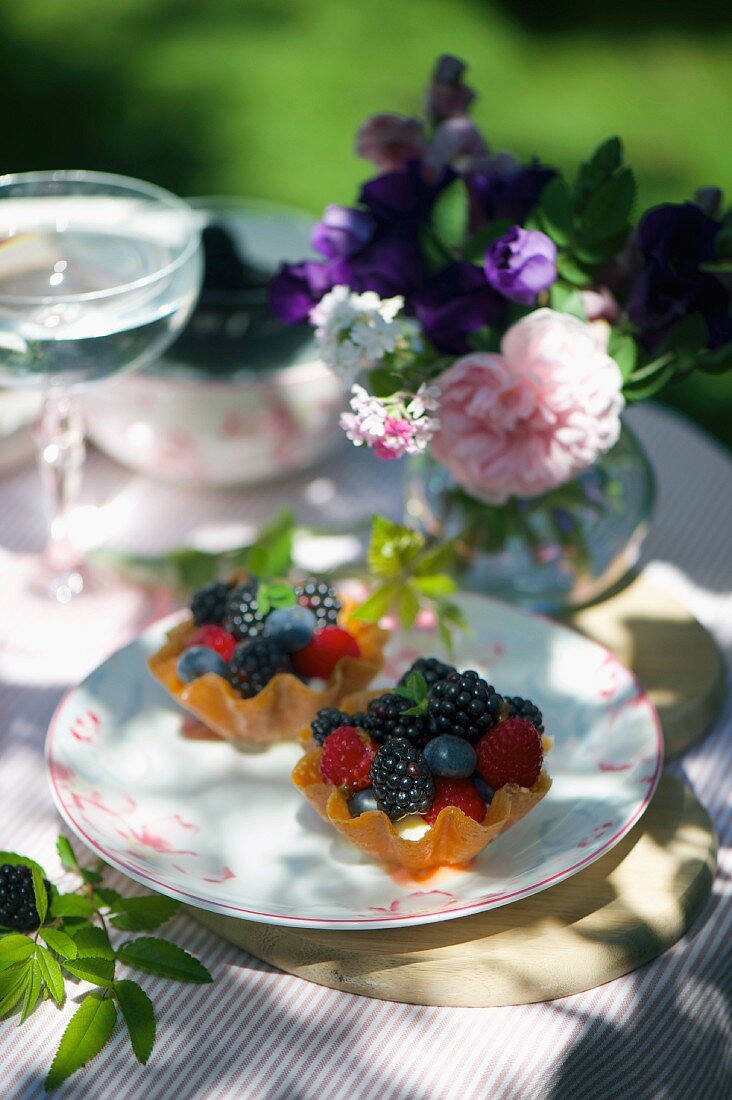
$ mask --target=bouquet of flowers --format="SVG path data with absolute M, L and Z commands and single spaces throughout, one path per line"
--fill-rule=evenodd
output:
M 325 363 L 352 382 L 351 408 L 340 419 L 353 444 L 371 448 L 385 460 L 429 451 L 473 500 L 491 505 L 534 498 L 573 481 L 617 443 L 623 405 L 651 396 L 667 383 L 697 370 L 719 373 L 732 367 L 732 211 L 723 212 L 719 189 L 699 190 L 692 201 L 654 207 L 632 224 L 636 185 L 617 137 L 603 143 L 570 180 L 537 160 L 524 165 L 507 153 L 492 151 L 468 113 L 476 94 L 464 82 L 464 63 L 447 55 L 438 60 L 427 92 L 424 120 L 386 112 L 367 118 L 356 134 L 356 153 L 373 162 L 379 172 L 362 186 L 356 207 L 329 205 L 313 231 L 312 244 L 324 259 L 284 265 L 270 286 L 270 305 L 283 322 L 312 322 Z

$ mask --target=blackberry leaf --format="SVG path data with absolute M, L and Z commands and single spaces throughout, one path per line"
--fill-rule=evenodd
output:
M 100 993 L 92 992 L 84 999 L 65 1030 L 45 1082 L 45 1088 L 49 1090 L 54 1088 L 76 1071 L 82 1067 L 101 1051 L 111 1036 L 117 1020 L 117 1012 L 113 1001 Z
M 114 982 L 113 989 L 118 1001 L 129 1035 L 132 1048 L 139 1062 L 146 1065 L 151 1054 L 156 1034 L 156 1023 L 153 1005 L 144 990 L 134 981 L 125 979 Z

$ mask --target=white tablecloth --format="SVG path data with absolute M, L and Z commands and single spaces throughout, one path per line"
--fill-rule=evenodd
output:
M 544 1004 L 502 1009 L 440 1009 L 386 1003 L 331 991 L 283 974 L 214 938 L 183 915 L 168 925 L 171 937 L 202 959 L 216 977 L 214 986 L 189 986 L 145 978 L 158 1012 L 158 1040 L 148 1069 L 136 1064 L 121 1026 L 107 1050 L 57 1092 L 60 1097 L 181 1099 L 227 1097 L 286 1100 L 446 1100 L 617 1097 L 715 1100 L 732 1094 L 732 913 L 730 909 L 732 708 L 729 704 L 708 737 L 672 765 L 711 812 L 720 838 L 719 868 L 710 904 L 684 939 L 660 959 L 595 991 Z M 152 599 L 123 584 L 97 593 L 71 609 L 52 608 L 20 591 L 19 582 L 43 536 L 34 468 L 28 467 L 0 479 L 0 846 L 39 858 L 54 877 L 61 872 L 53 849 L 59 825 L 46 785 L 42 750 L 47 722 L 61 694 L 145 621 L 166 609 L 164 592 Z M 399 515 L 398 469 L 346 448 L 337 459 L 309 475 L 247 492 L 192 492 L 156 485 L 92 453 L 78 525 L 92 538 L 100 517 L 112 545 L 151 553 L 186 541 L 209 547 L 233 543 L 269 515 L 275 503 L 291 503 L 304 521 L 345 522 L 374 510 Z M 644 558 L 653 579 L 688 603 L 732 658 L 732 462 L 725 452 L 684 421 L 652 407 L 632 412 L 631 421 L 651 454 L 659 480 L 659 506 Z M 45 1002 L 20 1030 L 11 1021 L 0 1025 L 0 1094 L 6 1099 L 38 1097 L 64 1024 L 75 1007 L 72 1000 L 60 1011 Z

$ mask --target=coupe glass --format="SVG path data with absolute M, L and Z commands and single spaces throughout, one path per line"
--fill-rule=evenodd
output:
M 202 265 L 197 216 L 185 202 L 155 185 L 109 174 L 81 171 L 55 171 L 0 175 L 0 385 L 39 389 L 44 397 L 36 429 L 38 460 L 49 523 L 49 536 L 43 564 L 42 586 L 59 602 L 67 602 L 85 586 L 82 562 L 69 537 L 68 517 L 78 495 L 85 452 L 83 426 L 77 395 L 79 389 L 108 377 L 150 363 L 175 339 L 191 312 L 200 288 Z

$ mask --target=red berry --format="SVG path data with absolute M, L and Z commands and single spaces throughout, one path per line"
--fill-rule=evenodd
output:
M 369 738 L 362 738 L 354 726 L 340 726 L 324 739 L 320 763 L 322 777 L 328 782 L 351 791 L 364 789 L 372 785 L 368 774 L 378 746 Z
M 522 718 L 510 718 L 501 722 L 492 730 L 483 736 L 476 746 L 478 772 L 487 783 L 496 789 L 508 783 L 513 783 L 526 788 L 531 788 L 538 778 L 543 764 L 543 747 L 540 735 L 532 723 Z
M 237 644 L 235 637 L 218 625 L 204 625 L 196 628 L 189 638 L 187 644 L 187 648 L 200 645 L 211 649 L 218 653 L 224 660 L 229 661 Z
M 431 809 L 423 816 L 429 824 L 434 824 L 441 810 L 448 806 L 455 806 L 462 810 L 466 815 L 482 823 L 486 815 L 486 804 L 479 794 L 471 778 L 451 778 L 434 776 L 435 796 Z
M 292 664 L 296 673 L 309 678 L 329 679 L 338 661 L 345 656 L 360 657 L 360 648 L 355 638 L 345 630 L 337 626 L 329 626 L 318 632 L 309 644 L 292 655 Z

